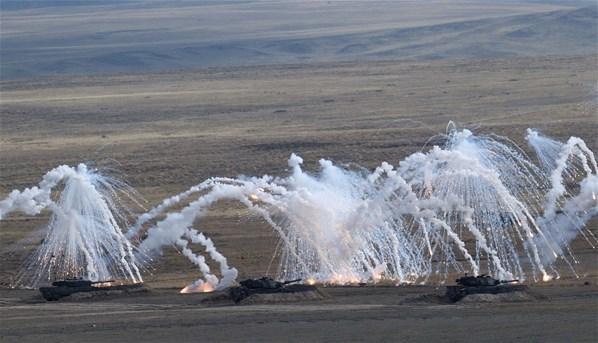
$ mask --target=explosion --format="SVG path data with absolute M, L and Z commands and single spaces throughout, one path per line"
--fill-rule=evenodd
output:
M 0 219 L 4 218 L 8 213 L 17 210 L 30 214 L 39 214 L 45 207 L 52 211 L 45 238 L 35 254 L 18 274 L 17 281 L 34 287 L 40 284 L 57 278 L 61 279 L 79 277 L 95 281 L 118 279 L 134 282 L 142 281 L 133 246 L 123 233 L 121 227 L 126 224 L 126 210 L 120 207 L 123 200 L 119 197 L 132 197 L 134 191 L 122 182 L 102 175 L 96 170 L 91 170 L 83 163 L 74 168 L 67 166 L 60 166 L 47 173 L 37 187 L 28 188 L 21 192 L 17 190 L 11 192 L 8 198 L 0 202 Z M 51 197 L 52 190 L 62 183 L 65 186 L 56 202 Z
M 531 130 L 527 137 L 543 161 L 556 161 L 548 168 L 535 165 L 521 150 L 508 139 L 496 136 L 476 136 L 470 131 L 453 129 L 445 137 L 444 147 L 436 146 L 426 153 L 416 153 L 401 161 L 397 168 L 385 162 L 372 172 L 336 166 L 329 160 L 320 160 L 321 173 L 313 175 L 302 170 L 302 158 L 294 154 L 287 161 L 292 171 L 288 177 L 264 177 L 211 178 L 172 198 L 149 212 L 153 216 L 144 216 L 142 224 L 161 214 L 166 214 L 166 218 L 149 227 L 147 240 L 139 247 L 145 251 L 145 246 L 159 246 L 169 231 L 175 241 L 217 202 L 235 200 L 246 206 L 250 212 L 263 218 L 281 238 L 281 262 L 278 275 L 282 279 L 306 279 L 328 284 L 349 284 L 390 280 L 400 283 L 424 282 L 434 275 L 443 280 L 451 270 L 458 272 L 470 271 L 474 275 L 485 273 L 504 279 L 541 280 L 557 273 L 552 264 L 558 256 L 569 262 L 569 231 L 573 237 L 584 230 L 585 222 L 597 214 L 594 188 L 597 184 L 595 157 L 579 139 L 572 138 L 568 144 L 558 143 Z M 169 213 L 167 209 L 189 197 L 195 197 L 183 210 Z M 579 189 L 552 190 L 560 187 L 557 182 L 568 185 L 577 184 Z M 470 246 L 463 241 L 464 234 L 475 237 L 475 246 Z M 588 234 L 590 245 L 596 239 Z M 219 279 L 219 288 L 226 283 Z M 539 137 L 547 142 L 538 142 Z
M 571 137 L 565 144 L 543 136 L 529 129 L 527 139 L 541 163 L 537 166 L 509 139 L 497 136 L 477 136 L 468 130 L 452 129 L 444 137 L 445 145 L 410 155 L 395 166 L 385 162 L 373 171 L 336 165 L 327 159 L 319 160 L 321 171 L 315 175 L 302 169 L 303 159 L 293 153 L 289 159 L 290 175 L 283 177 L 263 177 L 210 178 L 177 195 L 167 198 L 160 205 L 138 216 L 134 225 L 128 225 L 118 195 L 132 193 L 125 184 L 103 176 L 83 164 L 75 168 L 61 166 L 47 173 L 38 187 L 12 191 L 0 204 L 0 220 L 16 209 L 34 215 L 47 208 L 52 211 L 47 236 L 27 270 L 33 284 L 55 277 L 84 276 L 92 280 L 122 279 L 140 282 L 139 261 L 150 263 L 166 246 L 174 246 L 200 270 L 201 278 L 182 289 L 180 293 L 209 292 L 232 286 L 239 273 L 197 227 L 210 208 L 222 201 L 238 201 L 251 213 L 264 219 L 281 239 L 279 275 L 281 279 L 305 279 L 307 284 L 351 284 L 391 280 L 397 284 L 446 279 L 449 272 L 485 273 L 503 279 L 547 281 L 559 275 L 553 263 L 558 257 L 572 266 L 576 261 L 569 248 L 570 242 L 580 234 L 594 247 L 598 241 L 584 225 L 598 214 L 598 169 L 594 155 L 580 138 Z M 57 201 L 52 200 L 51 193 L 61 183 L 65 185 Z M 200 254 L 191 248 L 199 244 L 206 253 Z M 208 258 L 215 262 L 217 270 L 211 270 Z M 466 243 L 466 236 L 474 239 L 474 244 Z

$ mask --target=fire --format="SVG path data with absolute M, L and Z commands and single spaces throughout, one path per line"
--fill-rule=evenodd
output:
M 375 272 L 374 274 L 373 272 L 372 278 L 374 282 L 378 282 L 378 281 L 382 280 L 383 276 L 382 273 Z
M 260 197 L 257 194 L 253 193 L 255 194 L 250 194 L 249 197 L 252 201 L 260 201 Z M 262 192 L 263 194 L 264 190 L 263 188 L 257 188 L 257 189 L 258 192 Z
M 543 277 L 543 281 L 546 282 L 547 282 L 553 279 L 553 277 L 547 274 L 544 274 Z
M 310 285 L 314 285 L 316 284 L 316 280 L 313 278 L 308 278 L 306 281 L 307 284 Z
M 327 281 L 326 283 L 333 285 L 345 285 L 356 284 L 360 282 L 361 280 L 357 277 L 353 275 L 334 274 L 332 278 Z
M 215 290 L 214 286 L 209 283 L 202 283 L 197 285 L 193 284 L 185 286 L 180 292 L 181 294 L 194 293 L 203 293 L 212 292 Z

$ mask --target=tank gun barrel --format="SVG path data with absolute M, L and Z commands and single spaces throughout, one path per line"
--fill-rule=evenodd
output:
M 285 285 L 293 283 L 302 281 L 302 278 L 297 278 L 299 279 L 290 280 L 282 282 L 282 285 Z
M 116 281 L 114 280 L 106 280 L 102 281 L 94 281 L 90 283 L 92 284 L 108 283 L 112 283 Z

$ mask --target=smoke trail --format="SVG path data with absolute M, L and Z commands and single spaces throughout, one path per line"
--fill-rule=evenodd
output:
M 401 161 L 397 169 L 385 162 L 371 173 L 361 169 L 354 170 L 334 165 L 331 161 L 320 160 L 320 174 L 312 175 L 301 170 L 302 159 L 293 153 L 287 162 L 293 171 L 286 177 L 241 177 L 236 179 L 212 178 L 178 195 L 168 199 L 142 217 L 143 223 L 167 211 L 169 207 L 185 198 L 198 194 L 181 212 L 173 212 L 148 230 L 148 238 L 140 244 L 141 251 L 159 251 L 163 245 L 173 244 L 182 237 L 190 240 L 189 227 L 216 203 L 223 200 L 236 200 L 261 217 L 280 235 L 282 243 L 280 278 L 308 278 L 333 283 L 376 281 L 383 278 L 404 282 L 424 281 L 434 274 L 446 275 L 450 270 L 478 273 L 485 272 L 503 278 L 519 278 L 548 279 L 555 272 L 552 263 L 576 234 L 570 227 L 581 228 L 589 218 L 595 216 L 595 179 L 589 177 L 577 185 L 582 188 L 577 196 L 565 196 L 566 202 L 555 201 L 565 195 L 549 183 L 557 179 L 557 174 L 575 174 L 569 167 L 559 169 L 549 178 L 544 170 L 564 164 L 563 157 L 553 156 L 554 147 L 562 148 L 558 143 L 536 144 L 547 148 L 539 152 L 542 168 L 538 167 L 511 140 L 496 136 L 476 136 L 467 130 L 452 130 L 446 137 L 445 147 L 436 146 L 426 153 L 416 153 Z M 566 156 L 575 156 L 578 165 L 587 172 L 595 171 L 593 154 L 578 139 L 572 139 Z M 206 279 L 198 283 L 218 287 L 231 282 L 209 281 L 213 275 L 206 271 Z M 226 260 L 218 254 L 210 256 L 220 264 L 222 276 L 227 270 Z M 553 207 L 562 212 L 547 224 L 547 213 L 554 213 Z M 195 263 L 203 270 L 202 260 Z
M 134 282 L 141 281 L 140 271 L 137 266 L 132 246 L 122 233 L 118 223 L 122 214 L 115 205 L 118 201 L 116 197 L 118 193 L 125 190 L 115 188 L 121 183 L 110 180 L 80 164 L 75 168 L 60 166 L 47 173 L 37 187 L 29 188 L 21 192 L 16 190 L 0 203 L 2 217 L 13 211 L 21 211 L 32 215 L 37 214 L 46 208 L 52 211 L 45 239 L 27 265 L 19 272 L 17 284 L 35 286 L 55 278 L 84 277 L 91 280 L 128 279 Z M 56 203 L 51 198 L 52 190 L 62 182 L 64 187 Z
M 517 252 L 522 248 L 531 262 L 532 275 L 537 269 L 544 277 L 547 273 L 541 257 L 542 253 L 532 241 L 535 235 L 544 236 L 541 228 L 537 226 L 534 219 L 536 211 L 535 207 L 540 197 L 535 177 L 539 172 L 515 147 L 488 136 L 475 136 L 467 130 L 449 132 L 445 148 L 435 147 L 427 153 L 417 153 L 410 156 L 400 163 L 399 171 L 421 197 L 433 196 L 444 202 L 453 202 L 460 211 L 446 210 L 436 215 L 447 225 L 460 233 L 459 237 L 466 237 L 464 229 L 474 236 L 476 244 L 476 264 L 480 263 L 481 251 L 489 257 L 488 272 L 503 278 L 517 277 L 524 280 L 525 274 Z M 469 217 L 462 216 L 470 211 Z
M 229 198 L 241 200 L 242 194 L 234 187 L 228 187 L 225 185 L 217 185 L 211 192 L 190 203 L 190 204 L 178 213 L 169 213 L 164 220 L 158 222 L 147 231 L 147 237 L 143 240 L 139 246 L 139 251 L 148 255 L 154 255 L 161 251 L 162 247 L 176 244 L 183 249 L 183 254 L 199 267 L 201 272 L 205 277 L 205 281 L 210 289 L 218 289 L 230 286 L 236 278 L 237 273 L 236 269 L 229 267 L 224 256 L 217 252 L 211 240 L 207 239 L 201 234 L 194 230 L 190 229 L 196 218 L 200 217 L 205 213 L 205 209 L 220 198 Z M 214 260 L 219 263 L 223 277 L 221 281 L 214 275 L 210 273 L 210 270 L 203 256 L 197 255 L 187 248 L 187 243 L 180 238 L 186 237 L 192 240 L 193 243 L 199 243 L 203 245 Z M 204 284 L 204 280 L 198 280 L 192 285 L 188 286 L 187 290 L 193 290 Z M 145 220 L 150 220 L 147 216 Z M 160 212 L 157 210 L 152 213 Z
M 595 249 L 598 240 L 590 230 L 585 229 L 586 222 L 598 214 L 598 187 L 597 164 L 593 153 L 586 145 L 584 141 L 576 137 L 570 137 L 566 143 L 562 143 L 541 135 L 536 130 L 528 129 L 528 134 L 526 138 L 535 151 L 542 166 L 550 188 L 546 194 L 543 209 L 543 213 L 538 219 L 538 224 L 543 227 L 551 239 L 544 243 L 553 248 L 556 254 L 545 256 L 546 260 L 551 262 L 556 258 L 568 254 L 571 259 L 575 260 L 568 248 L 569 243 L 578 235 L 582 234 L 588 243 Z
M 561 257 L 572 266 L 575 258 L 569 248 L 570 243 L 580 232 L 592 246 L 598 241 L 584 225 L 598 214 L 597 196 L 598 181 L 595 157 L 582 140 L 574 137 L 563 144 L 528 129 L 527 139 L 538 155 L 539 167 L 512 141 L 500 136 L 477 136 L 468 130 L 457 131 L 454 127 L 445 137 L 446 143 L 424 152 L 417 152 L 399 162 L 397 169 L 385 161 L 371 173 L 362 168 L 338 166 L 327 160 L 319 160 L 320 171 L 315 174 L 303 171 L 301 158 L 293 153 L 287 162 L 292 171 L 285 177 L 211 178 L 167 199 L 151 210 L 140 215 L 124 237 L 119 226 L 123 216 L 118 210 L 119 184 L 81 165 L 77 169 L 61 166 L 47 173 L 39 186 L 13 192 L 0 203 L 0 219 L 17 209 L 33 216 L 48 207 L 52 212 L 48 234 L 36 257 L 34 273 L 38 279 L 51 275 L 82 275 L 94 279 L 118 277 L 137 281 L 142 279 L 137 264 L 140 256 L 157 256 L 165 246 L 174 246 L 198 268 L 203 276 L 181 292 L 209 291 L 233 285 L 238 274 L 209 238 L 193 227 L 218 202 L 228 200 L 237 201 L 269 224 L 281 239 L 280 278 L 311 278 L 326 283 L 378 282 L 383 279 L 399 282 L 425 282 L 432 277 L 443 280 L 451 272 L 487 273 L 502 278 L 546 280 L 558 274 L 554 266 L 555 258 Z M 51 200 L 51 192 L 62 181 L 65 186 L 57 203 Z M 201 245 L 206 253 L 201 254 L 192 249 L 193 244 Z M 211 271 L 208 257 L 218 265 L 218 271 Z M 171 211 L 172 206 L 185 205 L 181 210 Z M 139 245 L 135 249 L 127 238 L 133 239 Z
M 36 215 L 53 203 L 50 197 L 52 189 L 62 180 L 69 177 L 74 177 L 78 172 L 67 165 L 62 165 L 48 172 L 43 178 L 39 185 L 31 188 L 27 188 L 23 191 L 13 190 L 6 199 L 0 201 L 0 220 L 4 218 L 8 213 L 15 211 L 22 211 L 29 215 Z

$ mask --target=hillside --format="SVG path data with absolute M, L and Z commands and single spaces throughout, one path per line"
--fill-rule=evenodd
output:
M 1 64 L 2 78 L 7 79 L 56 75 L 154 71 L 221 66 L 366 60 L 490 58 L 554 55 L 580 55 L 594 53 L 596 49 L 597 17 L 596 7 L 575 8 L 558 1 L 553 4 L 517 1 L 506 1 L 499 4 L 480 0 L 448 5 L 444 1 L 428 0 L 425 4 L 406 1 L 380 2 L 257 2 L 251 1 L 219 3 L 215 2 L 155 1 L 105 2 L 102 6 L 94 2 L 66 6 L 64 1 L 57 1 L 55 6 L 35 7 L 37 1 L 19 10 L 2 10 Z

